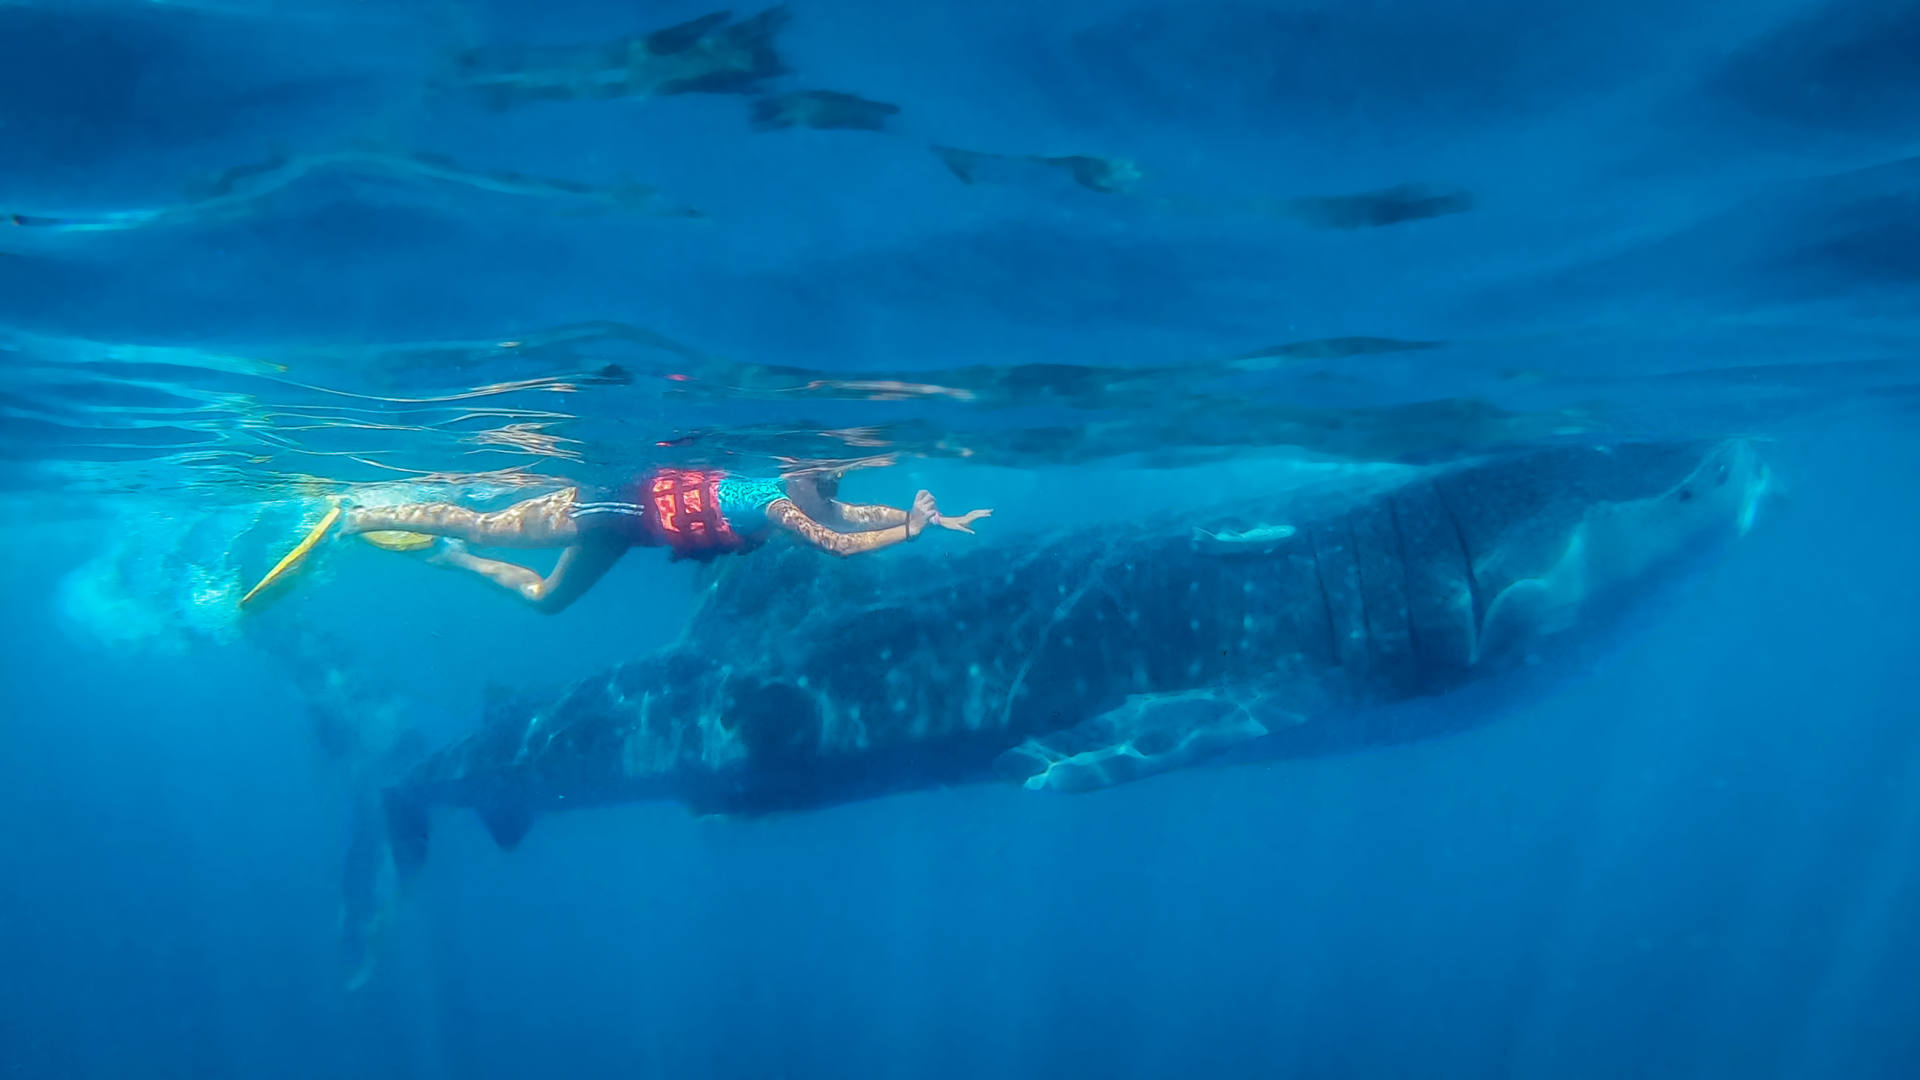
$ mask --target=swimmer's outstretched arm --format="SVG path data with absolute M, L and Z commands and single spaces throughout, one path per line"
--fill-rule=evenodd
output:
M 829 504 L 837 518 L 833 526 L 841 532 L 862 532 L 907 524 L 910 512 L 889 506 L 873 504 L 850 504 L 832 500 Z M 986 509 L 972 511 L 957 517 L 939 514 L 937 509 L 929 523 L 956 531 L 971 533 L 969 526 L 974 520 L 991 516 L 992 510 Z
M 768 507 L 767 514 L 772 522 L 818 548 L 843 557 L 880 549 L 914 539 L 931 523 L 957 531 L 971 533 L 970 522 L 991 514 L 991 510 L 976 510 L 955 519 L 941 516 L 931 494 L 924 489 L 916 494 L 912 511 L 899 511 L 884 507 L 872 508 L 902 515 L 897 524 L 848 533 L 839 532 L 812 519 L 790 499 L 780 498 Z
M 837 518 L 834 525 L 850 532 L 861 532 L 907 524 L 909 511 L 889 506 L 874 504 L 851 504 L 832 499 L 829 504 Z
M 781 497 L 767 507 L 766 514 L 771 522 L 817 548 L 843 557 L 881 549 L 914 539 L 928 522 L 928 515 L 922 515 L 916 520 L 912 513 L 903 512 L 903 518 L 898 524 L 855 532 L 839 532 L 811 518 L 790 499 Z

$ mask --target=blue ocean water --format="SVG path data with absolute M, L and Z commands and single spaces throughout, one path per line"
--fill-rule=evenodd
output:
M 1911 704 L 1920 387 L 1920 8 L 1910 3 L 1109 3 L 898 5 L 811 0 L 719 18 L 689 3 L 0 0 L 0 578 L 8 603 L 0 778 L 0 1076 L 1912 1076 L 1920 1057 L 1920 710 Z M 343 881 L 359 803 L 412 759 L 476 729 L 491 686 L 542 696 L 672 643 L 708 586 L 707 569 L 637 551 L 563 615 L 544 616 L 412 558 L 341 544 L 257 616 L 237 598 L 335 496 L 503 501 L 565 481 L 606 484 L 650 465 L 855 466 L 843 494 L 900 506 L 924 486 L 948 509 L 993 506 L 975 536 L 933 535 L 933 559 L 987 547 L 1016 560 L 1039 532 L 1163 520 L 1288 476 L 1334 486 L 1542 445 L 1736 435 L 1762 446 L 1775 480 L 1751 532 L 1582 669 L 1448 737 L 1336 756 L 1182 771 L 1077 797 L 979 783 L 740 821 L 646 803 L 547 816 L 509 853 L 469 814 L 445 815 L 427 867 L 388 911 L 371 977 L 354 989 Z

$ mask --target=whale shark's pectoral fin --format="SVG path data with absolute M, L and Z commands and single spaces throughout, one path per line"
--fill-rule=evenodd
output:
M 1475 642 L 1472 662 L 1476 664 L 1513 658 L 1525 651 L 1529 642 L 1564 631 L 1574 624 L 1588 590 L 1586 568 L 1586 535 L 1579 530 L 1560 559 L 1542 575 L 1518 579 L 1497 594 L 1487 605 Z
M 1299 715 L 1271 706 L 1260 695 L 1244 701 L 1213 691 L 1193 691 L 1178 694 L 1136 695 L 1114 709 L 1065 730 L 1033 738 L 1001 754 L 995 761 L 996 773 L 1031 790 L 1049 789 L 1074 793 L 1097 790 L 1192 765 L 1303 719 Z
M 1526 640 L 1534 636 L 1538 628 L 1551 621 L 1557 601 L 1549 584 L 1539 579 L 1526 579 L 1514 583 L 1500 593 L 1489 606 L 1474 644 L 1473 663 L 1477 664 L 1507 657 L 1523 647 Z

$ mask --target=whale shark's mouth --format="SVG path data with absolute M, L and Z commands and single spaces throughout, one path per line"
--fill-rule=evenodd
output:
M 1699 467 L 1674 490 L 1683 500 L 1690 499 L 1697 493 L 1706 493 L 1709 487 L 1727 489 L 1704 506 L 1720 508 L 1721 521 L 1730 521 L 1735 539 L 1744 538 L 1752 529 L 1773 487 L 1773 472 L 1753 439 L 1741 437 L 1723 439 L 1706 454 Z
M 1724 504 L 1731 513 L 1736 538 L 1745 538 L 1757 521 L 1762 505 L 1768 501 L 1774 489 L 1773 471 L 1753 438 L 1733 437 L 1722 441 L 1707 456 L 1702 466 L 1702 471 L 1717 464 L 1719 476 L 1733 481 L 1732 501 Z
M 1767 463 L 1761 462 L 1757 464 L 1756 474 L 1749 486 L 1744 503 L 1740 509 L 1737 521 L 1739 536 L 1744 537 L 1749 533 L 1756 521 L 1762 504 L 1767 500 L 1773 490 L 1773 471 Z

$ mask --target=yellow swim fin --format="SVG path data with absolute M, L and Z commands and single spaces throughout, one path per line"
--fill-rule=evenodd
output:
M 385 550 L 403 552 L 417 551 L 431 546 L 436 538 L 428 534 L 399 530 L 376 530 L 358 534 L 360 538 L 368 543 Z
M 294 570 L 329 531 L 341 516 L 341 508 L 337 505 L 332 507 L 318 525 L 314 527 L 300 543 L 284 557 L 251 589 L 239 601 L 240 606 L 245 606 L 264 590 Z

